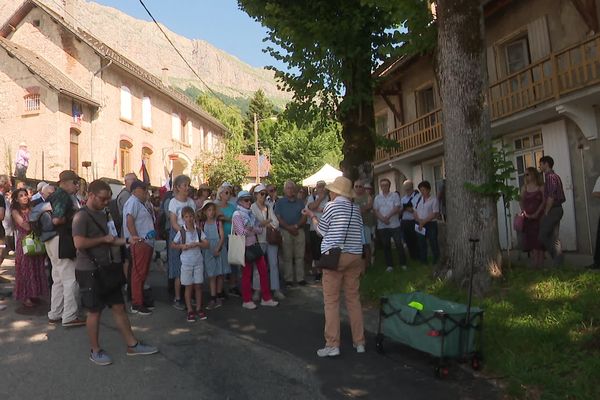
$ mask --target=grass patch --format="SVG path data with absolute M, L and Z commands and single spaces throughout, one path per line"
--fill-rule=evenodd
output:
M 473 305 L 484 309 L 483 353 L 485 358 L 485 372 L 492 376 L 501 376 L 506 384 L 507 393 L 511 398 L 554 399 L 600 399 L 600 294 L 600 273 L 569 268 L 554 270 L 535 271 L 517 266 L 495 282 L 489 294 L 484 298 L 474 298 Z M 360 285 L 363 298 L 370 302 L 377 302 L 380 296 L 393 293 L 405 293 L 419 290 L 449 300 L 466 303 L 467 291 L 433 277 L 432 268 L 414 264 L 410 265 L 408 271 L 385 272 L 381 262 L 374 267 L 368 270 Z

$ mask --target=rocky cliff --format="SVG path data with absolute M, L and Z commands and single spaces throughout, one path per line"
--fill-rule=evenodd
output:
M 67 0 L 71 3 L 67 10 L 75 16 L 80 26 L 144 68 L 160 77 L 164 67 L 168 68 L 168 76 L 171 84 L 184 90 L 191 85 L 203 91 L 208 89 L 198 80 L 172 48 L 154 23 L 136 19 L 116 9 L 81 0 Z M 256 90 L 261 89 L 275 104 L 282 105 L 290 99 L 290 94 L 279 90 L 272 71 L 252 67 L 233 56 L 200 39 L 191 39 L 178 35 L 162 26 L 175 45 L 200 76 L 204 82 L 217 92 L 233 98 L 249 98 Z M 0 0 L 0 24 L 4 23 L 22 2 L 15 0 Z M 45 4 L 64 15 L 64 0 L 40 0 Z

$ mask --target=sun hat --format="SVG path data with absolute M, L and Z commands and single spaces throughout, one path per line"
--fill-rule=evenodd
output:
M 212 205 L 216 205 L 215 204 L 213 200 L 205 200 L 202 205 L 201 208 L 201 210 L 204 210 L 204 208 L 212 204 Z
M 333 192 L 348 198 L 352 198 L 356 196 L 352 188 L 352 181 L 346 177 L 340 176 L 335 179 L 333 183 L 326 185 L 326 188 L 331 192 Z
M 247 198 L 251 198 L 252 197 L 250 193 L 248 191 L 244 190 L 243 190 L 238 193 L 237 201 L 239 202 L 243 199 Z
M 70 170 L 63 170 L 59 175 L 59 182 L 63 182 L 71 180 L 76 181 L 74 180 L 79 180 L 81 179 L 74 171 Z
M 254 194 L 256 194 L 262 191 L 266 191 L 266 186 L 262 184 L 258 184 L 254 189 Z

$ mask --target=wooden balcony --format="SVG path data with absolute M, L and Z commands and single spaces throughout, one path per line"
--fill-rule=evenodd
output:
M 489 86 L 488 98 L 492 122 L 534 107 L 546 101 L 557 100 L 574 91 L 600 83 L 600 34 L 578 44 L 554 53 L 530 65 L 524 69 L 507 76 Z M 378 163 L 415 150 L 436 142 L 442 139 L 441 109 L 439 109 L 387 133 L 386 137 L 399 143 L 401 147 L 391 150 L 377 150 L 375 160 Z

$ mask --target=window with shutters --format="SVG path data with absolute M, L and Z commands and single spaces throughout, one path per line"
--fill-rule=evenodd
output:
M 520 71 L 529 65 L 530 61 L 528 41 L 526 37 L 521 37 L 504 45 L 504 51 L 507 75 Z
M 142 160 L 144 164 L 149 175 L 151 175 L 152 167 L 152 157 L 153 151 L 151 148 L 144 146 L 142 149 Z
M 434 90 L 433 86 L 429 86 L 415 92 L 416 105 L 417 111 L 417 116 L 420 117 L 431 112 L 435 110 L 436 106 Z
M 125 140 L 121 140 L 119 145 L 120 149 L 120 177 L 124 177 L 127 173 L 132 172 L 131 161 L 131 150 L 133 146 L 129 141 Z

